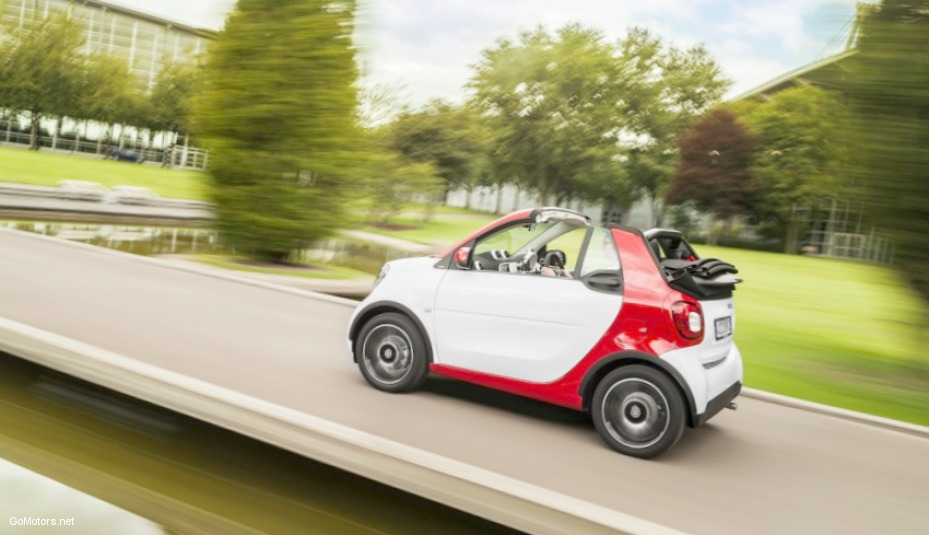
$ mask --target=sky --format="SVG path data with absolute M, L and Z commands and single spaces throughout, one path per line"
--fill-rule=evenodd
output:
M 402 101 L 415 107 L 437 98 L 461 103 L 466 94 L 463 88 L 483 50 L 490 47 L 501 37 L 515 37 L 519 32 L 542 26 L 551 30 L 575 22 L 601 30 L 608 39 L 619 39 L 633 26 L 645 27 L 668 43 L 682 48 L 703 43 L 733 84 L 728 96 L 735 96 L 787 72 L 843 49 L 858 0 L 435 0 L 361 0 L 356 40 L 362 51 L 366 83 L 392 88 Z M 198 27 L 220 29 L 226 14 L 234 6 L 236 0 L 108 0 L 113 3 Z

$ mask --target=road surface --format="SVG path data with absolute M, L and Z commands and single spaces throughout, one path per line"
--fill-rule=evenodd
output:
M 621 456 L 608 449 L 580 414 L 450 381 L 432 380 L 423 392 L 399 396 L 380 393 L 365 385 L 348 355 L 343 335 L 351 309 L 340 304 L 170 269 L 142 260 L 0 229 L 0 316 L 283 406 L 694 535 L 755 534 L 929 534 L 929 439 L 745 398 L 737 412 L 725 411 L 700 430 L 688 431 L 674 449 L 656 461 L 643 461 Z

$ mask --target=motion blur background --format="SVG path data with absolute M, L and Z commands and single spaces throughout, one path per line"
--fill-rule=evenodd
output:
M 604 1 L 429 2 L 424 0 L 353 2 L 255 0 L 200 2 L 101 2 L 90 0 L 0 0 L 0 225 L 184 261 L 260 276 L 282 277 L 341 295 L 362 295 L 384 260 L 435 251 L 508 210 L 555 204 L 580 209 L 600 222 L 681 228 L 706 256 L 734 262 L 745 281 L 737 291 L 738 342 L 745 357 L 747 386 L 924 425 L 929 424 L 929 361 L 925 355 L 929 291 L 929 2 L 895 0 L 867 3 L 837 0 L 758 2 L 668 0 L 633 6 Z M 3 196 L 13 187 L 55 188 L 63 178 L 146 187 L 166 197 L 198 202 L 208 215 L 193 222 L 152 223 L 148 218 L 109 220 L 95 202 L 23 216 L 23 207 Z

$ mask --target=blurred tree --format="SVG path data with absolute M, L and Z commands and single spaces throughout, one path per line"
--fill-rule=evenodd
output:
M 6 40 L 0 50 L 0 103 L 7 107 L 28 113 L 31 121 L 31 132 L 30 147 L 37 151 L 40 147 L 38 137 L 41 120 L 48 116 L 64 116 L 78 105 L 83 73 L 83 57 L 78 50 L 84 43 L 81 28 L 63 12 L 53 12 L 48 17 L 26 20 L 21 26 L 11 21 L 3 22 Z
M 466 107 L 457 107 L 441 101 L 433 101 L 420 111 L 402 113 L 390 124 L 388 136 L 388 147 L 402 155 L 407 161 L 431 164 L 444 182 L 444 203 L 450 190 L 461 188 L 470 191 L 486 171 L 486 136 L 481 127 L 478 116 Z
M 425 200 L 427 207 L 431 205 L 431 201 L 442 189 L 444 183 L 433 164 L 428 162 L 408 162 L 397 153 L 389 150 L 368 152 L 365 166 L 367 179 L 364 183 L 366 187 L 365 197 L 368 203 L 368 212 L 370 219 L 380 224 L 388 224 L 391 218 L 401 213 L 408 204 L 417 200 Z
M 756 185 L 752 178 L 750 167 L 757 140 L 744 124 L 740 123 L 734 114 L 724 109 L 715 109 L 694 125 L 679 141 L 680 158 L 675 177 L 667 193 L 668 204 L 677 205 L 692 201 L 697 208 L 729 223 L 733 217 L 742 214 L 752 204 L 756 191 Z M 710 243 L 715 243 L 715 233 L 710 225 Z
M 148 102 L 149 113 L 148 120 L 149 126 L 154 130 L 163 131 L 179 134 L 188 134 L 191 120 L 191 108 L 193 97 L 202 90 L 202 72 L 199 65 L 191 61 L 172 61 L 166 58 L 155 79 Z
M 490 124 L 494 137 L 493 168 L 504 176 L 519 177 L 519 184 L 538 193 L 543 204 L 575 198 L 592 199 L 625 208 L 646 193 L 656 199 L 674 167 L 676 137 L 709 105 L 718 99 L 727 86 L 718 68 L 701 47 L 683 51 L 662 44 L 645 30 L 633 29 L 626 38 L 614 44 L 605 42 L 600 32 L 571 24 L 551 34 L 541 29 L 521 34 L 516 42 L 505 39 L 484 52 L 470 84 L 476 104 Z
M 375 80 L 368 67 L 367 63 L 362 63 L 359 85 L 360 89 L 359 98 L 359 116 L 362 127 L 370 129 L 374 129 L 389 123 L 402 113 L 407 111 L 406 96 L 406 89 L 403 84 L 388 82 L 381 79 Z
M 312 0 L 240 0 L 211 48 L 205 71 L 205 91 L 195 99 L 195 129 L 212 150 L 210 167 L 218 228 L 227 242 L 246 255 L 274 262 L 284 262 L 292 253 L 334 232 L 342 222 L 344 194 L 355 171 L 353 153 L 357 130 L 356 67 L 351 39 L 355 2 Z
M 866 195 L 866 208 L 874 222 L 893 237 L 896 263 L 923 301 L 929 303 L 929 154 L 929 54 L 929 6 L 925 0 L 884 0 L 874 14 L 865 20 L 859 45 L 860 52 L 853 67 L 852 112 L 857 125 L 856 160 L 858 164 L 856 176 Z
M 140 125 L 144 123 L 145 97 L 138 89 L 138 81 L 130 70 L 127 62 L 121 58 L 107 55 L 96 55 L 89 58 L 84 75 L 84 83 L 80 92 L 79 105 L 69 111 L 69 115 L 76 118 L 93 120 L 107 125 L 106 142 L 108 146 L 105 153 L 109 155 L 109 146 L 113 139 L 114 125 L 121 125 L 120 138 L 126 124 Z M 117 140 L 117 147 L 121 143 Z
M 762 231 L 770 236 L 781 238 L 786 235 L 786 253 L 797 253 L 798 227 L 791 214 L 797 204 L 814 204 L 822 198 L 834 196 L 845 178 L 848 147 L 847 131 L 848 127 L 847 111 L 836 95 L 828 91 L 810 86 L 803 86 L 779 92 L 766 101 L 753 107 L 742 117 L 759 137 L 759 144 L 755 154 L 752 173 L 758 186 L 757 201 L 752 211 L 762 225 Z

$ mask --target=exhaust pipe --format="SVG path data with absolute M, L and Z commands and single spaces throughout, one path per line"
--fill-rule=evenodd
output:
M 732 410 L 737 410 L 738 406 L 736 402 L 735 401 L 731 401 L 733 402 L 728 403 L 726 407 L 727 409 Z

